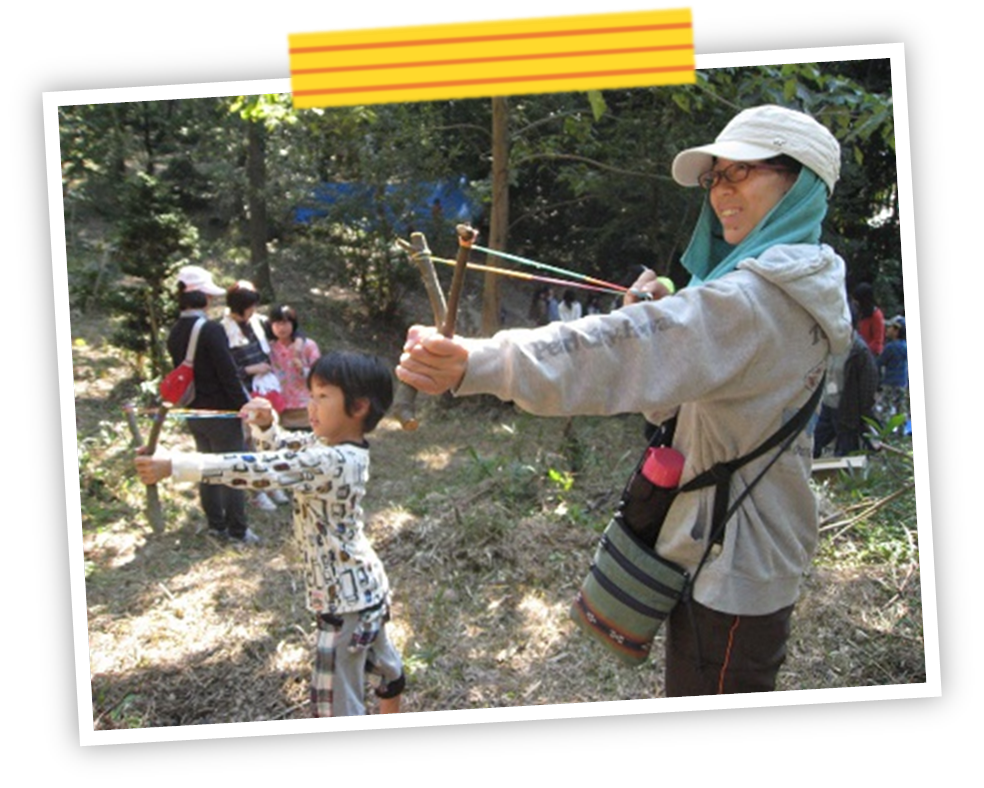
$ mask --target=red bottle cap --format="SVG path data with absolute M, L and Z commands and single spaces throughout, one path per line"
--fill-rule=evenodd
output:
M 681 453 L 671 447 L 655 447 L 649 449 L 642 468 L 642 475 L 656 486 L 669 489 L 676 488 L 679 484 L 685 460 Z

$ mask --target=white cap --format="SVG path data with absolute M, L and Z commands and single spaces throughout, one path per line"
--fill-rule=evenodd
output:
M 185 266 L 178 271 L 178 281 L 184 285 L 185 292 L 189 292 L 200 291 L 212 296 L 224 295 L 226 291 L 215 284 L 210 273 L 203 268 L 196 266 Z
M 783 154 L 792 157 L 822 178 L 831 194 L 840 174 L 840 146 L 831 132 L 811 117 L 803 113 L 775 105 L 765 105 L 742 111 L 730 121 L 712 144 L 685 150 L 676 156 L 672 165 L 672 176 L 682 186 L 697 186 L 699 176 L 711 169 L 715 158 L 723 158 L 735 161 L 751 161 L 769 159 Z

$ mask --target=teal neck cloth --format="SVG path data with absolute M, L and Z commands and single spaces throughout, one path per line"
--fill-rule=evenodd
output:
M 688 286 L 695 286 L 718 278 L 734 270 L 741 260 L 758 257 L 767 249 L 775 245 L 800 243 L 815 244 L 819 242 L 822 222 L 827 212 L 827 187 L 815 173 L 804 167 L 793 187 L 739 244 L 731 245 L 724 240 L 721 224 L 710 205 L 709 198 L 705 197 L 699 218 L 690 242 L 681 260 L 683 267 L 693 275 Z

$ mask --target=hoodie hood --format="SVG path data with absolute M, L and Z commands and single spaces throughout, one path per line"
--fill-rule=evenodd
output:
M 773 246 L 756 258 L 749 258 L 740 262 L 737 267 L 753 272 L 780 288 L 814 317 L 829 340 L 832 353 L 842 353 L 850 346 L 852 333 L 851 317 L 845 289 L 846 264 L 828 245 L 787 244 Z
M 748 258 L 758 257 L 774 246 L 786 244 L 816 244 L 820 241 L 822 223 L 828 208 L 826 186 L 816 174 L 807 169 L 802 169 L 793 187 L 758 223 L 738 245 L 731 245 L 724 240 L 722 225 L 711 206 L 709 193 L 705 195 L 701 212 L 690 242 L 681 259 L 682 264 L 692 275 L 691 286 L 714 280 L 734 270 L 739 262 Z

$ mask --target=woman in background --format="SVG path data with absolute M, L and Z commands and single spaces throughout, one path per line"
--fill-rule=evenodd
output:
M 199 319 L 204 319 L 200 333 L 194 359 L 195 397 L 189 405 L 190 409 L 238 411 L 249 399 L 222 329 L 216 322 L 209 320 L 206 311 L 214 297 L 223 295 L 226 291 L 215 284 L 210 273 L 199 266 L 185 266 L 178 273 L 178 302 L 180 314 L 168 337 L 168 350 L 175 367 L 184 360 L 193 327 Z M 201 505 L 207 519 L 209 534 L 243 544 L 256 544 L 260 541 L 247 524 L 244 490 L 201 483 L 199 490 Z M 245 451 L 245 437 L 240 419 L 218 418 L 194 418 L 187 422 L 199 453 L 232 453 Z
M 255 311 L 261 296 L 250 281 L 240 280 L 226 291 L 227 313 L 223 316 L 221 323 L 226 333 L 230 350 L 239 370 L 240 377 L 247 391 L 253 396 L 261 396 L 270 401 L 275 410 L 281 411 L 283 407 L 280 385 L 272 367 L 265 319 Z M 252 498 L 256 506 L 265 511 L 274 511 L 277 504 L 285 504 L 289 501 L 280 489 L 270 494 L 260 491 Z

